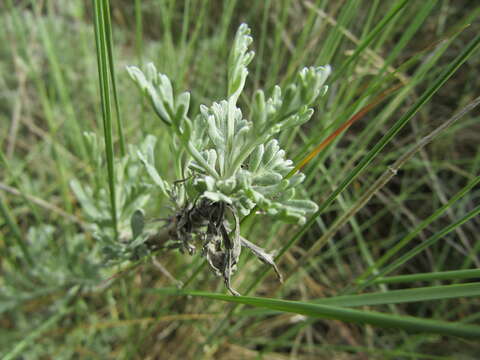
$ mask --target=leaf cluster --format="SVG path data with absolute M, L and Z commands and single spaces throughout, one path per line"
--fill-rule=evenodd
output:
M 171 82 L 166 75 L 158 73 L 154 65 L 148 64 L 144 72 L 131 65 L 127 69 L 131 77 L 150 101 L 156 113 L 165 124 L 174 139 L 174 156 L 184 162 L 176 167 L 182 170 L 180 178 L 190 178 L 186 185 L 187 191 L 192 198 L 201 197 L 216 202 L 226 202 L 242 215 L 246 215 L 255 207 L 268 214 L 290 222 L 305 222 L 305 215 L 318 209 L 309 199 L 295 200 L 295 189 L 305 178 L 301 173 L 288 177 L 293 168 L 292 162 L 285 158 L 285 150 L 281 149 L 275 137 L 281 132 L 301 125 L 310 119 L 313 113 L 312 105 L 328 90 L 324 84 L 331 71 L 329 66 L 303 68 L 294 81 L 283 90 L 277 85 L 268 99 L 262 90 L 258 90 L 253 96 L 249 121 L 245 118 L 237 103 L 244 88 L 248 72 L 247 67 L 255 54 L 248 50 L 252 40 L 248 26 L 242 23 L 237 32 L 228 62 L 227 98 L 209 106 L 201 105 L 199 114 L 192 120 L 188 115 L 190 96 L 187 91 L 175 96 Z M 169 186 L 155 170 L 150 150 L 149 154 L 140 155 L 151 177 L 165 194 L 169 194 Z M 186 198 L 180 195 L 176 200 L 183 205 Z

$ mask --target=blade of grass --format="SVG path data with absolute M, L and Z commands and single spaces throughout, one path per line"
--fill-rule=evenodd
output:
M 342 43 L 346 38 L 343 29 L 348 28 L 351 23 L 354 19 L 359 7 L 359 1 L 349 0 L 344 2 L 340 7 L 337 4 L 338 14 L 334 15 L 336 19 L 336 22 L 329 32 L 324 41 L 324 45 L 319 55 L 316 60 L 316 64 L 327 64 L 333 62 L 338 49 L 340 48 Z
M 110 12 L 110 7 L 109 0 L 102 0 L 104 20 L 105 38 L 105 44 L 107 52 L 108 67 L 107 69 L 110 76 L 111 86 L 112 84 L 111 90 L 113 97 L 117 122 L 117 127 L 119 136 L 120 146 L 120 152 L 123 157 L 126 153 L 126 148 L 125 144 L 124 133 L 119 106 L 117 91 L 114 62 L 113 49 L 112 30 Z
M 13 216 L 7 203 L 4 201 L 3 196 L 0 195 L 0 213 L 13 234 L 13 237 L 16 241 L 22 252 L 25 259 L 29 265 L 33 265 L 33 260 L 29 250 L 25 243 L 22 233 L 18 224 L 14 216 Z M 2 150 L 0 148 L 0 163 L 3 165 L 4 169 L 8 170 L 9 166 L 6 158 Z M 20 266 L 20 262 L 16 259 L 10 259 L 10 257 L 7 257 L 8 260 L 18 267 Z M 5 240 L 6 244 L 11 245 L 10 238 L 6 235 Z M 23 196 L 23 192 L 21 195 Z
M 187 294 L 191 296 L 198 296 L 218 300 L 264 308 L 303 315 L 310 317 L 325 319 L 332 319 L 350 322 L 373 325 L 381 327 L 400 329 L 416 333 L 422 332 L 476 339 L 480 338 L 480 326 L 466 325 L 458 323 L 451 323 L 424 319 L 414 317 L 393 315 L 370 311 L 364 311 L 336 306 L 309 303 L 297 301 L 291 301 L 257 297 L 233 296 L 212 293 L 193 291 L 188 291 Z
M 355 295 L 336 296 L 331 298 L 321 299 L 312 301 L 315 303 L 330 305 L 350 307 L 379 305 L 438 300 L 468 297 L 476 297 L 480 296 L 480 283 L 468 283 L 466 284 L 459 284 L 435 286 L 395 290 L 390 290 L 387 292 L 371 293 Z
M 254 82 L 253 80 L 255 90 L 260 87 L 260 80 L 262 69 L 264 62 L 264 57 L 267 33 L 268 17 L 270 13 L 271 0 L 267 0 L 261 3 L 263 7 L 262 11 L 263 11 L 261 23 L 261 28 L 260 32 L 257 36 L 258 38 L 257 43 L 258 41 L 258 50 L 256 51 L 255 60 L 256 65 L 254 75 Z
M 101 102 L 104 133 L 105 148 L 107 163 L 108 179 L 110 194 L 112 225 L 116 238 L 118 236 L 116 200 L 115 189 L 115 166 L 114 161 L 113 132 L 111 106 L 111 96 L 108 67 L 110 63 L 107 45 L 108 32 L 105 28 L 104 0 L 92 0 L 94 11 L 94 22 L 95 38 L 97 54 L 97 64 L 98 68 Z
M 480 269 L 468 269 L 466 270 L 458 270 L 448 271 L 434 272 L 403 275 L 387 277 L 382 277 L 378 278 L 371 283 L 373 284 L 384 284 L 403 283 L 407 283 L 421 281 L 446 280 L 471 279 L 476 278 L 480 278 Z
M 288 17 L 289 11 L 292 5 L 292 0 L 275 1 L 274 4 L 270 9 L 270 16 L 273 16 L 273 25 L 275 30 L 272 32 L 271 41 L 273 42 L 272 49 L 273 54 L 274 53 L 278 55 L 270 58 L 269 66 L 269 70 L 265 80 L 266 88 L 271 88 L 276 84 L 281 66 L 284 61 L 286 52 L 286 47 L 284 46 L 282 37 L 283 33 L 282 29 L 286 28 L 288 21 Z
M 480 283 L 472 283 L 434 286 L 394 290 L 390 290 L 387 292 L 378 292 L 354 295 L 336 296 L 328 298 L 324 298 L 310 301 L 309 303 L 342 307 L 356 307 L 406 303 L 450 299 L 470 297 L 476 297 L 480 296 Z

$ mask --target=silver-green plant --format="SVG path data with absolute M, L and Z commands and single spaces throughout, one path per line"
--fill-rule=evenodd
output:
M 248 248 L 261 260 L 273 266 L 281 279 L 279 272 L 273 261 L 273 256 L 240 236 L 240 226 L 239 217 L 248 215 L 253 210 L 290 222 L 304 223 L 307 214 L 316 211 L 317 205 L 308 199 L 295 199 L 295 190 L 305 177 L 301 172 L 291 175 L 293 168 L 292 161 L 285 158 L 285 151 L 280 147 L 276 136 L 281 132 L 301 125 L 310 119 L 313 113 L 312 105 L 328 90 L 324 84 L 331 71 L 329 66 L 303 68 L 294 81 L 283 90 L 277 85 L 268 99 L 261 89 L 256 92 L 252 100 L 250 113 L 247 120 L 237 104 L 248 74 L 247 67 L 255 53 L 248 50 L 252 40 L 247 24 L 242 24 L 238 29 L 228 61 L 227 98 L 210 106 L 201 105 L 199 113 L 192 120 L 188 115 L 190 100 L 189 92 L 174 94 L 172 84 L 166 75 L 158 73 L 154 65 L 149 63 L 143 71 L 133 66 L 127 67 L 128 73 L 150 101 L 158 117 L 165 123 L 172 138 L 172 154 L 174 158 L 177 181 L 171 183 L 162 178 L 155 168 L 153 145 L 145 151 L 138 154 L 152 180 L 175 205 L 176 213 L 167 219 L 167 229 L 165 235 L 156 238 L 174 240 L 183 252 L 194 253 L 198 243 L 212 270 L 219 276 L 223 276 L 227 287 L 232 293 L 238 294 L 230 285 L 230 278 L 236 267 L 242 246 Z
M 138 156 L 139 152 L 143 152 L 152 147 L 152 137 L 147 137 L 143 142 L 135 146 L 130 145 L 126 154 L 115 162 L 116 206 L 118 238 L 113 230 L 110 207 L 111 205 L 108 190 L 101 186 L 91 186 L 87 183 L 75 178 L 70 181 L 70 186 L 83 210 L 88 228 L 98 242 L 103 254 L 103 262 L 107 266 L 139 258 L 149 253 L 144 243 L 146 234 L 142 237 L 138 236 L 143 225 L 143 219 L 137 220 L 151 195 L 152 186 L 143 180 L 144 168 Z M 101 184 L 105 182 L 103 153 L 102 142 L 94 133 L 84 133 L 85 142 L 94 167 L 93 180 L 95 184 Z

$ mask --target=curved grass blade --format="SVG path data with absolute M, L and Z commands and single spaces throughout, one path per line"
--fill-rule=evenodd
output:
M 387 292 L 378 292 L 355 295 L 336 296 L 328 298 L 324 298 L 316 300 L 312 300 L 310 303 L 343 307 L 352 307 L 397 304 L 416 302 L 473 297 L 480 297 L 480 283 L 472 283 L 434 286 L 394 290 L 390 290 Z M 246 314 L 255 315 L 255 313 L 246 311 Z M 270 314 L 274 312 L 267 312 Z
M 135 36 L 135 45 L 136 53 L 139 63 L 143 65 L 143 40 L 142 36 L 143 32 L 142 9 L 142 0 L 135 0 Z

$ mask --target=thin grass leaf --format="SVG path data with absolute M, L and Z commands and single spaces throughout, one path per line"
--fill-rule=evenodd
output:
M 366 306 L 415 302 L 438 300 L 480 296 L 480 283 L 468 283 L 466 284 L 458 284 L 415 288 L 396 290 L 389 290 L 388 292 L 370 293 L 354 295 L 337 296 L 313 301 L 315 303 L 328 305 L 343 306 L 347 307 Z
M 465 284 L 459 284 L 435 286 L 414 288 L 397 290 L 390 290 L 386 292 L 379 292 L 354 295 L 336 296 L 328 298 L 324 298 L 310 301 L 309 303 L 342 307 L 353 307 L 397 304 L 417 302 L 474 297 L 480 296 L 480 283 L 467 283 Z M 273 312 L 266 312 L 269 314 L 275 313 Z M 477 270 L 477 278 L 479 272 Z M 250 312 L 246 313 L 252 315 Z
M 202 292 L 192 291 L 188 291 L 187 294 L 193 296 L 199 296 L 212 299 L 247 305 L 303 315 L 310 317 L 325 319 L 331 319 L 364 324 L 368 324 L 381 327 L 400 329 L 416 333 L 422 332 L 475 339 L 480 339 L 480 326 L 476 326 L 430 320 L 415 317 L 386 314 L 377 312 L 356 310 L 337 306 L 315 304 L 297 301 L 291 301 L 257 297 L 233 296 Z
M 388 277 L 380 277 L 374 280 L 371 284 L 383 284 L 404 283 L 408 283 L 422 281 L 447 280 L 474 279 L 480 279 L 480 269 L 469 269 L 465 270 L 460 270 L 446 271 L 423 273 L 405 275 L 401 275 Z
M 120 146 L 120 150 L 121 156 L 125 156 L 126 150 L 124 135 L 123 125 L 121 120 L 121 116 L 117 91 L 113 51 L 113 47 L 112 30 L 110 12 L 110 5 L 109 0 L 102 0 L 104 20 L 105 30 L 105 44 L 107 52 L 108 66 L 108 72 L 110 76 L 111 85 L 112 85 L 111 89 L 113 97 L 115 107 L 115 111 L 117 120 L 117 127 L 119 136 Z
M 118 236 L 117 215 L 116 199 L 115 178 L 114 150 L 113 145 L 113 131 L 111 105 L 111 94 L 108 67 L 110 63 L 107 41 L 108 37 L 108 31 L 105 24 L 104 3 L 105 0 L 100 1 L 92 0 L 94 11 L 95 38 L 97 55 L 97 60 L 99 79 L 102 112 L 104 133 L 105 147 L 107 162 L 108 179 L 110 194 L 112 225 L 116 236 Z

